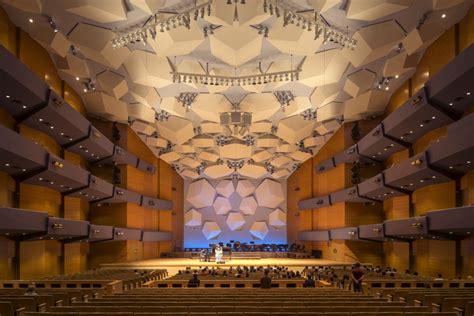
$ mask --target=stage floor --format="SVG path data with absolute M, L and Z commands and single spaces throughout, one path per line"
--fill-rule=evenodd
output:
M 214 267 L 245 266 L 258 266 L 277 265 L 288 266 L 295 270 L 301 270 L 306 266 L 348 266 L 352 263 L 344 262 L 340 262 L 322 259 L 308 259 L 286 258 L 272 258 L 250 259 L 237 259 L 221 264 L 217 264 L 214 262 L 200 262 L 199 259 L 181 258 L 161 258 L 155 259 L 123 263 L 114 263 L 100 265 L 104 268 L 141 269 L 139 268 L 154 269 L 167 269 L 170 276 L 176 274 L 179 270 L 183 270 L 187 267 L 195 268 L 207 266 Z

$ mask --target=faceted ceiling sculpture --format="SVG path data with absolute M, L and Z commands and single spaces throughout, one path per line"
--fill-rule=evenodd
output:
M 246 215 L 254 215 L 258 206 L 253 196 L 248 196 L 250 197 L 243 198 L 241 201 L 239 208 L 242 213 Z
M 280 227 L 286 226 L 287 219 L 286 218 L 286 213 L 279 209 L 276 209 L 269 214 L 269 225 L 273 227 L 279 228 Z
M 255 238 L 260 240 L 264 240 L 267 235 L 268 235 L 269 231 L 268 227 L 266 223 L 267 222 L 256 222 L 252 224 L 249 231 L 251 235 Z
M 245 219 L 244 218 L 240 213 L 232 212 L 227 216 L 226 222 L 231 231 L 236 231 L 241 229 L 245 223 Z
M 218 194 L 226 198 L 229 198 L 232 194 L 235 191 L 234 186 L 231 180 L 221 180 L 215 188 Z
M 212 221 L 208 221 L 207 223 L 206 221 L 202 227 L 202 232 L 206 239 L 209 240 L 217 238 L 221 233 L 222 231 L 218 223 Z
M 239 180 L 237 184 L 236 191 L 242 198 L 246 197 L 252 194 L 255 190 L 255 186 L 248 180 Z
M 265 179 L 257 188 L 255 191 L 255 195 L 259 206 L 270 208 L 275 208 L 279 205 L 285 200 L 283 190 L 281 183 L 267 179 Z
M 204 179 L 200 179 L 200 180 L 193 182 L 189 184 L 188 191 L 186 197 L 186 201 L 196 208 L 201 208 L 205 207 L 212 206 L 215 198 L 216 192 L 212 185 L 208 181 Z
M 202 225 L 202 214 L 195 210 L 196 209 L 191 209 L 191 210 L 186 213 L 185 212 L 184 221 L 184 225 L 188 227 L 197 227 Z
M 171 165 L 185 178 L 234 179 L 288 178 L 295 166 L 318 152 L 342 123 L 382 114 L 392 93 L 413 74 L 428 45 L 461 20 L 473 2 L 468 0 L 306 0 L 280 0 L 270 9 L 266 0 L 229 1 L 213 0 L 208 7 L 205 0 L 73 0 L 63 1 L 41 0 L 0 0 L 0 4 L 14 23 L 46 48 L 58 70 L 59 76 L 81 96 L 89 115 L 116 122 L 128 123 L 155 155 Z M 342 31 L 342 35 L 357 40 L 354 50 L 336 39 L 317 35 L 314 27 L 302 21 L 314 21 L 315 9 L 323 24 Z M 221 112 L 249 111 L 252 120 L 237 126 L 221 124 Z M 123 43 L 115 40 L 141 28 L 147 32 L 136 33 Z M 284 19 L 285 11 L 300 17 L 293 21 Z M 311 152 L 297 145 L 302 141 Z M 241 78 L 230 85 L 229 78 Z

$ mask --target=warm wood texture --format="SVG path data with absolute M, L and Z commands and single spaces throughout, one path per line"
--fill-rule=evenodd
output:
M 453 26 L 428 47 L 419 63 L 415 74 L 412 79 L 412 91 L 415 92 L 421 89 L 426 81 L 433 76 L 455 57 L 455 31 Z
M 49 240 L 47 241 L 40 241 L 22 242 L 20 249 L 20 279 L 28 279 L 56 275 L 59 273 L 59 262 L 58 257 L 60 254 L 60 242 Z
M 13 279 L 14 275 L 12 261 L 12 257 L 14 257 L 14 246 L 15 248 L 14 242 L 4 237 L 0 237 L 0 278 L 6 280 Z
M 68 84 L 64 82 L 64 86 L 63 97 L 66 102 L 73 107 L 76 111 L 80 112 L 83 116 L 87 115 L 85 107 L 79 94 L 74 91 Z
M 15 182 L 8 174 L 4 172 L 0 172 L 0 207 L 13 207 L 14 205 Z
M 61 197 L 60 193 L 49 188 L 32 185 L 21 183 L 20 186 L 20 203 L 19 207 L 23 209 L 46 212 L 51 216 L 59 216 L 60 214 Z
M 2 108 L 0 106 L 0 125 L 2 125 L 11 129 L 15 128 L 14 127 L 15 122 L 13 118 Z
M 459 46 L 460 52 L 474 43 L 474 7 L 471 7 L 466 16 L 459 24 Z
M 10 21 L 5 11 L 0 6 L 0 44 L 7 48 L 11 53 L 15 54 L 16 50 L 16 28 L 14 24 Z
M 445 136 L 447 132 L 447 126 L 443 126 L 443 127 L 433 130 L 429 132 L 416 141 L 416 142 L 412 147 L 413 155 L 415 155 L 424 151 L 433 143 L 434 143 L 439 139 Z
M 49 152 L 57 156 L 60 156 L 61 147 L 55 142 L 55 140 L 42 132 L 39 131 L 22 124 L 20 127 L 20 134 L 24 137 L 33 141 L 38 144 L 42 146 Z
M 409 243 L 401 242 L 386 242 L 384 244 L 385 262 L 385 266 L 389 267 L 394 268 L 401 272 L 409 268 Z
M 471 171 L 462 177 L 460 182 L 460 186 L 462 197 L 462 205 L 465 206 L 470 205 L 474 205 L 474 171 Z
M 69 197 L 65 197 L 64 200 L 64 218 L 72 219 L 77 220 L 88 220 L 89 207 L 89 203 L 86 200 L 78 198 Z
M 87 256 L 89 249 L 89 243 L 68 243 L 70 244 L 65 244 L 64 249 L 64 273 L 67 274 L 78 273 L 87 270 Z
M 462 241 L 461 240 L 461 245 L 462 267 L 462 276 L 465 278 L 469 276 L 473 276 L 474 274 L 474 237 L 471 237 Z
M 387 116 L 394 111 L 404 104 L 410 97 L 410 82 L 409 80 L 405 82 L 404 82 L 398 89 L 394 91 L 387 107 L 385 115 Z
M 414 269 L 421 275 L 435 277 L 439 272 L 446 278 L 455 278 L 455 262 L 456 254 L 454 241 L 424 240 L 418 240 L 413 243 L 414 253 Z
M 409 210 L 410 210 L 409 201 L 409 196 L 401 196 L 399 197 L 394 197 L 386 200 L 383 204 L 383 208 L 385 220 L 395 219 L 408 218 L 410 213 Z
M 412 199 L 414 208 L 414 215 L 417 216 L 424 215 L 427 211 L 449 208 L 456 207 L 455 194 L 455 181 L 450 181 L 450 182 L 428 186 L 415 191 L 412 195 Z

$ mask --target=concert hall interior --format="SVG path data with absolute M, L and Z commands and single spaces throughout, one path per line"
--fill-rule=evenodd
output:
M 437 314 L 448 316 L 474 315 L 474 19 L 474 0 L 0 0 L 0 316 L 185 315 L 322 315 L 417 316 Z

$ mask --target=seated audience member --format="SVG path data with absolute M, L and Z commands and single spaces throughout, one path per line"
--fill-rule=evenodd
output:
M 263 276 L 260 280 L 260 285 L 261 289 L 269 289 L 271 288 L 271 284 L 272 280 L 270 276 L 269 275 L 269 270 L 266 269 L 264 273 L 264 278 Z
M 444 280 L 442 276 L 442 274 L 438 273 L 436 278 L 433 280 L 438 281 L 443 281 Z
M 303 284 L 303 287 L 308 288 L 314 288 L 315 286 L 315 282 L 311 275 L 308 275 L 307 278 Z
M 358 293 L 362 293 L 362 282 L 364 278 L 364 271 L 363 271 L 359 262 L 356 262 L 352 270 L 352 285 L 353 291 Z
M 188 287 L 199 287 L 200 283 L 200 281 L 197 274 L 193 274 L 193 276 L 188 282 Z
M 23 294 L 26 296 L 36 296 L 39 294 L 36 291 L 36 286 L 34 282 L 31 282 L 28 287 L 25 293 Z

